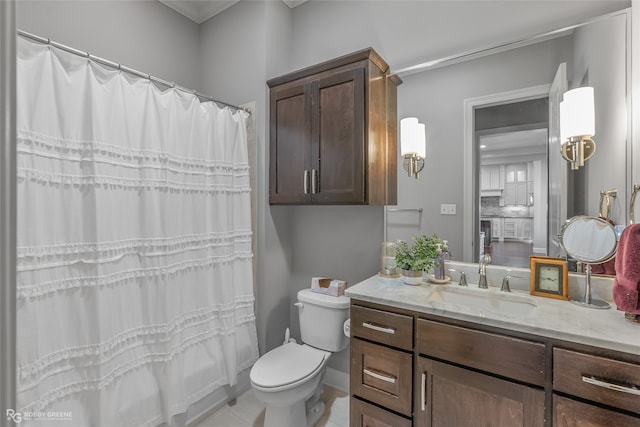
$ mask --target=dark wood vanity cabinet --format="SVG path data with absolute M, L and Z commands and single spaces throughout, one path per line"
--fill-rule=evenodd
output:
M 416 387 L 415 394 L 414 426 L 444 427 L 509 426 L 535 427 L 544 425 L 544 391 L 540 389 L 496 377 L 446 363 L 442 363 L 426 357 L 418 357 L 417 362 L 415 380 Z
M 640 357 L 497 328 L 399 309 L 352 299 L 351 312 L 351 426 L 473 427 L 477 426 L 570 427 L 640 427 Z
M 541 343 L 417 318 L 416 323 L 416 346 L 417 364 L 414 377 L 415 393 L 414 425 L 434 427 L 456 426 L 460 427 L 487 426 L 544 426 L 545 345 Z
M 554 426 L 569 427 L 589 426 L 594 427 L 640 427 L 640 364 L 592 354 L 556 347 L 553 351 L 553 391 L 553 412 Z M 601 406 L 606 405 L 608 409 Z
M 350 390 L 352 395 L 350 406 L 350 427 L 377 426 L 411 426 L 413 382 L 413 317 L 386 311 L 351 305 L 351 337 Z
M 396 203 L 397 132 L 396 87 L 401 80 L 389 75 L 388 66 L 373 49 L 366 49 L 333 60 L 269 80 L 270 94 L 270 155 L 269 196 L 271 204 L 358 204 L 381 205 Z

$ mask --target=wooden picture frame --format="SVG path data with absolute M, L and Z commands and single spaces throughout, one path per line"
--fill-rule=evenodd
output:
M 553 298 L 557 299 L 568 300 L 568 268 L 567 261 L 561 258 L 557 258 L 536 256 L 530 256 L 530 291 L 531 295 Z

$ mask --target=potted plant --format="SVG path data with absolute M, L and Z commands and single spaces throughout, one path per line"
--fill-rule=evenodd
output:
M 435 266 L 436 262 L 435 260 L 437 247 L 443 243 L 435 233 L 431 237 L 424 235 L 412 238 L 413 243 L 410 247 L 405 241 L 399 241 L 396 248 L 396 264 L 401 273 L 403 282 L 407 284 L 416 285 L 422 283 L 422 275 L 423 271 L 429 271 Z

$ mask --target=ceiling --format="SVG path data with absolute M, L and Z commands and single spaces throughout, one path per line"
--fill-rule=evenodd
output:
M 236 3 L 241 0 L 157 0 L 195 22 L 199 24 L 222 12 Z M 307 1 L 308 0 L 281 0 L 291 8 L 293 8 Z
M 529 130 L 499 133 L 480 136 L 479 139 L 482 160 L 493 158 L 493 159 L 503 157 L 542 154 L 546 155 L 548 140 L 548 132 L 546 128 Z

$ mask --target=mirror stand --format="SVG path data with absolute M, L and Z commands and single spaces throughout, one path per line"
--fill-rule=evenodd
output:
M 585 287 L 585 294 L 583 300 L 570 300 L 571 303 L 585 307 L 597 309 L 606 309 L 610 308 L 609 303 L 601 300 L 596 299 L 592 299 L 591 292 L 591 264 L 586 264 L 585 269 L 585 278 L 586 282 Z

